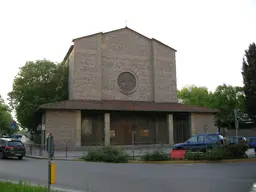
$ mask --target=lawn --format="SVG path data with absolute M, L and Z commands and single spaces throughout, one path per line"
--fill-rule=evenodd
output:
M 46 187 L 38 186 L 32 186 L 28 184 L 20 182 L 18 183 L 4 182 L 0 182 L 0 191 L 3 192 L 48 192 L 47 188 Z

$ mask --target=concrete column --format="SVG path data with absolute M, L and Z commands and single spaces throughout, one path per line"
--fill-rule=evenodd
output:
M 193 135 L 197 133 L 196 129 L 196 125 L 195 118 L 196 118 L 192 112 L 190 115 L 191 130 L 191 135 Z
M 76 140 L 75 147 L 81 147 L 81 112 L 82 111 L 78 110 L 76 112 Z
M 167 116 L 167 120 L 168 132 L 169 144 L 173 145 L 174 144 L 174 140 L 173 127 L 173 114 L 168 114 Z
M 105 113 L 104 116 L 104 127 L 105 141 L 105 146 L 109 146 L 110 144 L 110 115 L 109 113 Z

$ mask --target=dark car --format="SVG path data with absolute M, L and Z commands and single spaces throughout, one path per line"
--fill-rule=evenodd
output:
M 235 143 L 241 144 L 245 144 L 247 145 L 248 143 L 246 138 L 242 136 L 229 136 L 225 137 L 225 144 L 230 145 L 237 144 Z
M 218 134 L 197 134 L 199 135 L 195 135 L 189 138 L 186 142 L 182 143 L 175 144 L 173 147 L 174 151 L 176 149 L 201 150 L 212 149 L 213 147 L 220 146 L 224 144 L 224 139 L 222 135 Z
M 26 152 L 24 144 L 19 140 L 15 139 L 7 138 L 0 138 L 0 159 L 2 159 L 10 157 L 16 157 L 20 160 L 25 156 Z

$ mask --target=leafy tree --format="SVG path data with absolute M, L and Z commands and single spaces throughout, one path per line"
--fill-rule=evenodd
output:
M 224 84 L 217 87 L 213 95 L 214 95 L 214 102 L 213 107 L 219 109 L 220 111 L 217 115 L 217 125 L 231 127 L 234 125 L 235 119 L 234 113 L 234 109 L 238 109 L 239 113 L 238 114 L 238 119 L 242 121 L 242 120 L 244 116 L 244 96 L 243 89 L 242 87 L 234 86 Z
M 213 101 L 213 96 L 212 92 L 209 91 L 208 88 L 204 87 L 198 87 L 194 85 L 193 85 L 182 88 L 181 90 L 178 90 L 177 95 L 181 103 L 188 105 L 204 107 L 212 107 L 211 105 L 213 104 L 212 99 Z
M 234 122 L 234 109 L 239 109 L 241 116 L 243 116 L 244 100 L 243 88 L 239 87 L 235 86 L 235 87 L 228 85 L 224 84 L 219 86 L 218 86 L 214 92 L 209 91 L 206 87 L 197 87 L 193 85 L 188 87 L 186 87 L 178 91 L 178 97 L 183 104 L 204 107 L 219 109 L 221 111 L 217 114 L 216 119 L 216 124 L 220 126 L 227 126 L 231 127 Z M 242 119 L 242 117 L 239 118 Z
M 10 109 L 9 108 L 5 103 L 2 97 L 0 95 L 0 133 L 9 133 L 9 134 L 15 131 L 10 129 L 10 125 L 13 120 Z
M 39 106 L 46 103 L 55 102 L 67 99 L 68 95 L 67 82 L 67 75 L 68 69 L 65 64 L 56 64 L 50 61 L 46 60 L 38 60 L 36 61 L 29 61 L 22 67 L 21 67 L 19 72 L 16 76 L 13 83 L 13 87 L 12 91 L 8 94 L 9 98 L 10 105 L 16 112 L 17 119 L 22 127 L 30 129 L 30 130 L 36 128 L 40 121 L 40 117 L 35 114 Z
M 253 44 L 250 44 L 248 50 L 245 50 L 245 55 L 243 59 L 242 73 L 244 85 L 245 101 L 245 107 L 246 111 L 251 118 L 255 121 L 256 119 L 256 45 L 255 43 L 251 43 Z

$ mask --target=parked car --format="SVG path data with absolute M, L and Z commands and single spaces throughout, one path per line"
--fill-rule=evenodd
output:
M 14 134 L 13 133 L 12 138 L 19 140 L 21 140 L 22 136 L 21 134 Z
M 25 146 L 24 145 L 20 140 L 9 138 L 0 138 L 0 159 L 2 159 L 10 157 L 17 157 L 20 161 L 25 156 L 26 152 Z
M 238 143 L 239 144 L 248 144 L 247 139 L 245 137 L 241 136 L 229 136 L 225 137 L 225 144 L 230 145 Z
M 189 138 L 186 142 L 182 143 L 175 144 L 173 147 L 174 151 L 176 148 L 177 150 L 182 149 L 197 150 L 201 150 L 205 151 L 207 149 L 211 149 L 216 146 L 222 146 L 224 143 L 224 138 L 222 135 L 218 134 L 197 134 L 199 135 L 195 135 Z
M 253 148 L 255 152 L 255 156 L 256 154 L 256 137 L 247 137 L 247 141 L 248 141 L 249 148 Z

